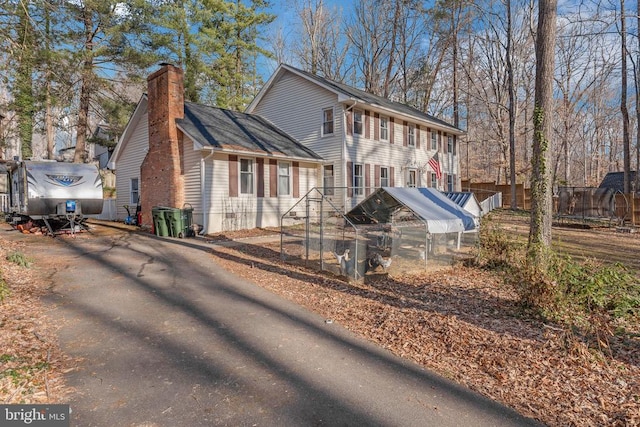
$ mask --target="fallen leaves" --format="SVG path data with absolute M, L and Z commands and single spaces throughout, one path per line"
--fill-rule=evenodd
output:
M 48 322 L 40 297 L 44 291 L 35 274 L 26 265 L 8 261 L 7 253 L 20 253 L 17 244 L 0 239 L 0 277 L 5 281 L 7 292 L 0 304 L 0 403 L 6 404 L 21 403 L 54 403 L 61 402 L 68 391 L 64 383 L 62 375 L 63 358 L 59 351 L 55 328 Z
M 617 348 L 609 355 L 594 351 L 579 339 L 558 326 L 545 324 L 528 316 L 517 307 L 515 295 L 502 286 L 500 279 L 491 273 L 470 268 L 459 268 L 418 275 L 396 276 L 376 275 L 374 279 L 365 283 L 347 282 L 337 277 L 280 261 L 278 243 L 248 244 L 214 247 L 213 252 L 222 267 L 340 324 L 400 356 L 412 360 L 453 380 L 549 425 L 589 425 L 640 426 L 640 343 L 638 337 L 630 341 L 617 343 Z

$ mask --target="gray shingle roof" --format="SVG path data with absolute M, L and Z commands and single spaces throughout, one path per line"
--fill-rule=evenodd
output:
M 608 172 L 604 178 L 598 188 L 604 188 L 611 189 L 622 192 L 624 191 L 624 172 Z M 630 181 L 633 182 L 635 181 L 635 171 L 630 171 Z
M 447 122 L 430 115 L 409 105 L 391 101 L 383 97 L 368 93 L 362 90 L 351 87 L 347 85 L 330 80 L 296 68 L 289 65 L 285 66 L 304 75 L 320 84 L 331 88 L 336 91 L 348 96 L 362 101 L 373 106 L 379 106 L 388 109 L 394 110 L 400 113 L 420 118 L 451 129 L 460 132 L 464 131 Z
M 283 156 L 301 159 L 322 160 L 320 156 L 271 123 L 260 116 L 188 102 L 184 102 L 184 118 L 177 121 L 178 126 L 193 139 L 205 146 L 209 146 L 220 149 L 244 150 L 251 152 L 276 156 Z

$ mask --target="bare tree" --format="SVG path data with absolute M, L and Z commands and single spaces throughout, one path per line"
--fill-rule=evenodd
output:
M 325 4 L 324 0 L 304 0 L 296 4 L 296 10 L 300 25 L 298 38 L 292 44 L 292 49 L 295 57 L 303 69 L 314 74 L 319 74 L 332 80 L 343 82 L 350 69 L 346 62 L 349 46 L 348 39 L 342 31 L 341 11 L 334 6 L 332 7 Z
M 554 54 L 556 34 L 557 0 L 539 0 L 538 11 L 538 23 L 536 35 L 536 68 L 535 91 L 535 107 L 533 120 L 534 136 L 533 140 L 531 194 L 532 199 L 530 232 L 528 242 L 528 258 L 532 266 L 539 271 L 546 271 L 545 250 L 551 243 L 552 195 L 550 176 L 550 160 L 549 153 L 552 144 L 551 133 L 554 110 L 553 99 Z
M 628 88 L 627 77 L 627 60 L 626 31 L 626 17 L 624 0 L 620 0 L 621 16 L 621 25 L 620 29 L 621 41 L 621 109 L 623 129 L 623 149 L 624 163 L 623 167 L 624 173 L 624 194 L 630 193 L 630 142 L 629 115 L 627 101 L 627 92 Z

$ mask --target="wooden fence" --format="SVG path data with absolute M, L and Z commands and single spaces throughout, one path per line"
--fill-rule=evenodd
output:
M 618 193 L 613 196 L 615 201 L 614 208 L 610 211 L 601 208 L 600 218 L 616 219 L 620 224 L 635 225 L 640 225 L 640 194 L 626 194 Z M 474 193 L 480 202 L 494 194 L 500 192 L 502 193 L 502 208 L 511 208 L 511 186 L 508 184 L 497 184 L 494 182 L 474 183 L 464 180 L 462 182 L 462 191 L 469 191 Z M 523 184 L 516 184 L 516 196 L 517 208 L 527 210 L 531 209 L 531 192 L 529 188 L 525 188 Z M 554 198 L 554 214 L 570 216 L 572 212 L 567 212 L 560 205 L 558 198 Z M 597 211 L 597 206 L 592 208 Z

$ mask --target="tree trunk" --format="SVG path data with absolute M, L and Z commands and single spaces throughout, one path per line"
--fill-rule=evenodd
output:
M 513 37 L 512 32 L 511 5 L 511 0 L 507 0 L 506 4 L 507 10 L 507 31 L 506 62 L 508 77 L 509 109 L 509 158 L 510 176 L 511 210 L 517 209 L 516 175 L 515 130 L 516 125 L 515 121 L 516 117 L 516 107 L 514 81 L 514 76 L 512 60 L 512 41 Z
M 93 73 L 93 38 L 95 33 L 93 30 L 93 22 L 90 11 L 85 10 L 83 20 L 84 28 L 87 36 L 85 42 L 85 58 L 83 64 L 82 79 L 79 104 L 76 141 L 76 145 L 74 155 L 74 163 L 84 163 L 86 160 L 86 141 L 90 103 L 92 93 Z
M 554 58 L 556 34 L 557 0 L 539 0 L 536 52 L 535 107 L 533 120 L 534 132 L 532 155 L 532 167 L 531 190 L 532 203 L 531 212 L 531 224 L 528 245 L 528 261 L 537 271 L 546 271 L 546 249 L 551 243 L 552 195 L 550 178 L 551 166 L 549 154 L 551 146 L 553 107 Z
M 47 83 L 46 92 L 45 120 L 45 134 L 47 146 L 47 159 L 54 159 L 55 155 L 55 132 L 53 123 L 52 110 L 51 87 L 50 79 Z
M 88 58 L 84 63 L 78 115 L 76 145 L 74 155 L 74 163 L 83 163 L 87 161 L 86 150 L 86 138 L 88 126 L 88 120 L 90 103 L 91 91 L 90 89 L 91 85 L 92 61 Z
M 630 144 L 629 115 L 627 103 L 627 92 L 628 88 L 627 77 L 627 60 L 626 37 L 626 26 L 625 5 L 624 0 L 621 0 L 621 73 L 621 111 L 623 122 L 623 144 L 624 194 L 630 194 Z

